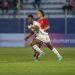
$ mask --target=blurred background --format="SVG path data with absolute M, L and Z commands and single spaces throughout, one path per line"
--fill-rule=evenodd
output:
M 37 10 L 41 9 L 44 10 L 45 13 L 50 23 L 51 29 L 49 30 L 48 31 L 50 35 L 52 44 L 57 47 L 75 47 L 75 0 L 0 0 L 0 47 L 23 47 L 25 46 L 25 42 L 24 39 L 27 33 L 28 35 L 29 31 L 27 28 L 27 21 L 26 19 L 27 15 L 31 14 L 33 15 L 35 20 L 37 20 L 36 14 L 35 16 Z M 29 42 L 32 40 L 30 39 L 27 41 Z

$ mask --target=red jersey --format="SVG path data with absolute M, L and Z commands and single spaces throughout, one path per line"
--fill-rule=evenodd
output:
M 43 29 L 45 29 L 49 24 L 48 20 L 45 18 L 41 19 L 36 21 L 39 23 L 40 23 L 40 27 Z

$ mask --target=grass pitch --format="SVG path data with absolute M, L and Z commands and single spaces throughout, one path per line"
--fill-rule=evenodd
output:
M 49 49 L 45 48 L 44 50 L 46 54 L 43 58 L 42 56 L 39 62 L 36 62 L 33 60 L 32 53 L 33 52 L 31 48 L 0 48 L 0 75 L 75 75 L 75 48 L 57 48 L 62 55 L 63 57 L 63 61 L 59 62 L 58 62 L 56 57 Z

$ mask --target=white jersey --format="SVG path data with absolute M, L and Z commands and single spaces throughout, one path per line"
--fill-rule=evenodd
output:
M 28 28 L 32 26 L 35 26 L 33 27 L 38 26 L 39 28 L 39 30 L 38 31 L 33 29 L 32 30 L 36 35 L 36 39 L 38 39 L 44 42 L 50 42 L 50 39 L 48 33 L 41 29 L 40 25 L 37 21 L 33 21 L 33 25 L 29 25 Z

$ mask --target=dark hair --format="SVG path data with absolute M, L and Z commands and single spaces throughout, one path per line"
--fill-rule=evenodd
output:
M 31 15 L 29 15 L 27 16 L 33 18 L 33 16 Z
M 45 16 L 45 14 L 43 10 L 37 10 L 40 11 L 43 16 Z

